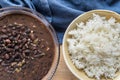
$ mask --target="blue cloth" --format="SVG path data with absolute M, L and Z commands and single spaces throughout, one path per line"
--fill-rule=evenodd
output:
M 87 11 L 97 9 L 105 9 L 114 11 L 120 13 L 120 0 L 0 0 L 0 7 L 18 6 L 22 6 L 30 8 L 35 10 L 44 15 L 47 19 L 52 25 L 56 31 L 58 35 L 60 43 L 62 43 L 62 39 L 65 31 L 70 22 L 79 15 Z

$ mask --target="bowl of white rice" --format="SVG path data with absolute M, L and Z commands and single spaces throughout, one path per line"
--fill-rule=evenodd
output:
M 66 31 L 64 36 L 62 48 L 63 48 L 63 54 L 66 64 L 69 69 L 78 79 L 83 80 L 120 80 L 120 15 L 117 13 L 112 11 L 106 10 L 94 10 L 87 12 L 79 16 L 71 22 Z

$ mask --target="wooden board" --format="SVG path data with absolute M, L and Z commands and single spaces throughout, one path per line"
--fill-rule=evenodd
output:
M 56 72 L 53 78 L 53 80 L 78 80 L 69 70 L 67 67 L 63 58 L 62 52 L 62 48 L 60 46 L 60 61 Z

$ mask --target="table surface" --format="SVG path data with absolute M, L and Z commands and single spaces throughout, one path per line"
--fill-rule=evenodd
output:
M 70 71 L 67 67 L 63 58 L 62 49 L 62 47 L 60 47 L 60 61 L 55 74 L 53 78 L 53 80 L 78 80 Z

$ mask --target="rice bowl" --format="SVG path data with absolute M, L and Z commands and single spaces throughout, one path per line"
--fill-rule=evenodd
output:
M 68 67 L 75 76 L 82 80 L 104 80 L 105 78 L 109 80 L 112 80 L 108 78 L 113 78 L 113 80 L 119 80 L 118 72 L 116 75 L 116 71 L 117 73 L 119 68 L 120 50 L 119 51 L 120 43 L 120 24 L 119 26 L 120 19 L 120 15 L 114 12 L 106 10 L 93 10 L 81 15 L 74 20 L 69 26 L 65 34 L 63 42 L 63 55 L 66 63 Z M 111 33 L 115 33 L 115 36 L 113 37 L 117 36 L 114 40 L 116 39 L 116 41 L 113 41 L 113 38 L 111 38 L 111 34 L 114 35 Z M 116 31 L 112 30 L 113 29 L 115 28 L 112 28 L 117 26 Z M 114 46 L 112 45 L 113 43 L 118 46 Z M 114 67 L 112 66 L 116 67 L 117 64 L 117 68 L 112 68 Z M 103 64 L 99 62 L 103 62 L 105 64 Z M 90 30 L 93 31 L 95 32 L 90 32 Z M 108 36 L 109 37 L 102 37 L 104 36 Z M 90 26 L 90 25 L 93 27 L 92 29 Z M 102 23 L 105 23 L 103 26 Z M 106 32 L 108 32 L 107 35 L 106 34 Z M 91 30 L 94 29 L 96 30 Z M 97 33 L 100 32 L 99 34 Z M 103 74 L 106 73 L 108 74 Z M 111 42 L 112 40 L 113 42 Z M 91 46 L 92 44 L 92 48 Z M 116 57 L 117 55 L 117 59 Z M 88 48 L 89 47 L 91 48 Z

